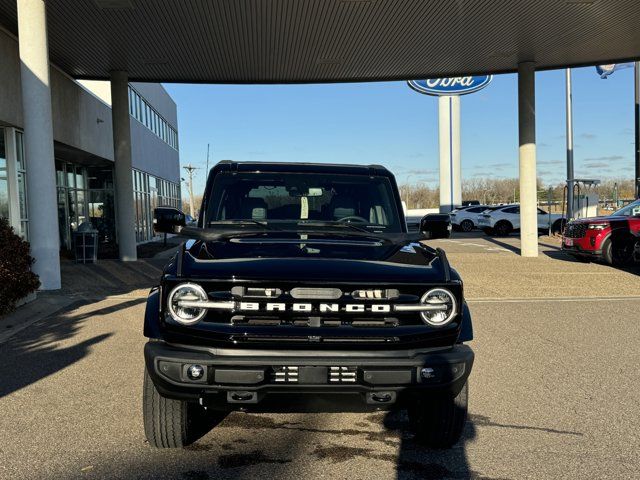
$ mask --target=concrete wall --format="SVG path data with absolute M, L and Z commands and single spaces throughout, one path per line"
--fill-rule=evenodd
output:
M 76 82 L 55 68 L 51 68 L 51 80 L 53 123 L 53 132 L 55 140 L 78 149 L 109 160 L 113 160 L 113 141 L 111 108 L 90 93 L 78 86 Z
M 54 140 L 92 155 L 114 161 L 112 129 L 110 83 L 102 81 L 88 81 L 76 82 L 56 67 L 51 65 L 51 83 L 53 126 Z M 143 125 L 132 117 L 131 123 L 133 167 L 174 182 L 179 183 L 180 177 L 179 154 Z M 22 115 L 19 56 L 17 38 L 0 29 L 0 123 L 21 128 L 23 124 Z M 175 103 L 160 84 L 133 83 L 132 85 L 177 131 L 177 111 Z
M 135 119 L 131 117 L 131 135 L 132 163 L 134 168 L 147 172 L 153 175 L 158 176 L 176 183 L 180 183 L 180 176 L 179 155 L 177 151 L 159 139 L 156 135 Z
M 142 124 L 132 117 L 131 122 L 132 152 L 132 159 L 133 167 L 174 182 L 180 183 L 180 175 L 179 156 L 178 152 L 162 141 L 151 131 Z M 177 130 L 177 106 L 161 84 L 132 82 L 131 86 L 151 104 L 155 110 Z M 80 84 L 106 103 L 110 105 L 111 101 L 110 83 L 105 81 L 81 80 Z
M 179 155 L 177 151 L 164 142 L 159 140 L 157 136 L 136 119 L 132 118 L 131 123 L 133 167 L 180 184 L 180 176 Z M 179 132 L 177 122 L 177 106 L 161 84 L 132 82 L 131 86 L 175 129 Z
M 22 113 L 20 75 L 20 67 L 17 41 L 0 29 L 0 123 L 16 126 L 22 126 Z
M 111 125 L 111 110 L 109 106 L 84 89 L 55 66 L 50 67 L 51 80 L 52 110 L 54 140 L 102 158 L 113 160 L 113 143 Z M 19 54 L 17 40 L 12 35 L 0 30 L 0 122 L 21 128 L 23 125 L 21 95 Z

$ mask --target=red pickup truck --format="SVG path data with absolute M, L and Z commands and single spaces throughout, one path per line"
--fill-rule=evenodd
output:
M 589 261 L 593 259 L 601 259 L 610 265 L 629 265 L 640 261 L 640 199 L 607 216 L 578 219 L 570 221 L 566 226 L 564 232 L 562 246 L 563 251 L 582 261 Z

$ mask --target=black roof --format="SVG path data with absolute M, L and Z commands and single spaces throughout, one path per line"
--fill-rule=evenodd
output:
M 260 172 L 284 172 L 307 173 L 329 173 L 386 176 L 393 177 L 392 173 L 383 166 L 378 165 L 343 164 L 288 162 L 262 162 L 240 161 L 223 160 L 214 166 L 212 170 L 217 171 Z

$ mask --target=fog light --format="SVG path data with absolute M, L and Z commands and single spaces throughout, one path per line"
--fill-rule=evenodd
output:
M 200 365 L 192 365 L 187 368 L 187 375 L 189 379 L 194 380 L 201 380 L 204 374 L 204 369 L 205 368 Z
M 422 368 L 420 372 L 421 377 L 424 379 L 429 379 L 435 377 L 435 372 L 433 368 L 427 368 Z

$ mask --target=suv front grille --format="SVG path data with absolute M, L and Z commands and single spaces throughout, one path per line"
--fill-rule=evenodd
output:
M 400 290 L 392 285 L 375 286 L 359 285 L 331 285 L 271 284 L 266 282 L 264 287 L 258 285 L 215 288 L 213 285 L 205 287 L 211 301 L 225 304 L 235 302 L 236 308 L 226 309 L 211 309 L 204 318 L 204 322 L 231 325 L 241 327 L 284 327 L 325 328 L 329 331 L 345 328 L 364 329 L 393 329 L 397 327 L 425 325 L 417 311 L 402 311 L 394 309 L 396 305 L 412 305 L 419 304 L 421 297 L 429 287 L 423 285 L 405 286 Z
M 565 231 L 564 236 L 570 238 L 582 238 L 585 236 L 588 226 L 586 223 L 569 223 L 566 227 Z

